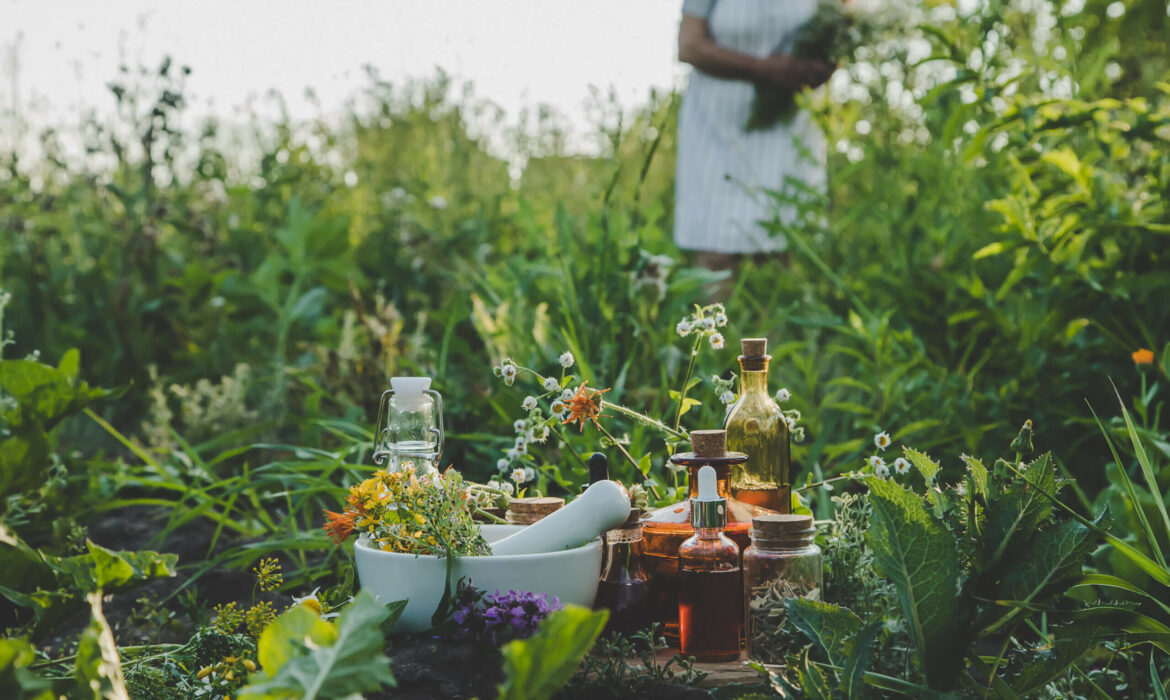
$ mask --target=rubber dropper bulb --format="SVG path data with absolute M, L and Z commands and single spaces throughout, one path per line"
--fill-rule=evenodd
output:
M 717 482 L 716 473 L 713 467 L 708 465 L 700 468 L 697 475 L 698 483 L 697 496 L 691 499 L 691 524 L 693 528 L 722 528 L 726 526 L 727 519 L 726 506 L 726 499 L 720 496 L 717 489 Z
M 717 492 L 716 477 L 716 473 L 712 466 L 702 466 L 698 473 L 698 500 L 706 501 L 721 500 Z

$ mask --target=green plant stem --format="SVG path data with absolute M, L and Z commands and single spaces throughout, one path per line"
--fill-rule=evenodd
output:
M 612 435 L 612 434 L 601 425 L 599 421 L 594 421 L 599 430 L 621 453 L 634 468 L 635 473 L 641 475 L 641 471 L 636 460 L 630 454 Z M 650 484 L 649 488 L 656 499 L 661 497 L 654 485 Z M 644 475 L 642 475 L 643 483 L 648 478 Z
M 802 492 L 823 486 L 824 485 L 839 481 L 853 479 L 853 475 L 838 475 L 840 476 L 833 477 L 816 482 L 810 483 L 803 486 L 793 489 L 798 492 Z
M 602 399 L 601 405 L 603 409 L 609 409 L 640 422 L 648 426 L 662 431 L 671 437 L 684 440 L 688 438 L 687 434 L 684 430 L 673 428 L 658 420 L 623 406 Z
M 680 389 L 679 403 L 674 422 L 674 430 L 678 432 L 681 422 L 681 417 L 685 403 L 687 389 L 696 361 L 702 337 L 702 334 L 697 334 L 692 349 L 686 373 Z

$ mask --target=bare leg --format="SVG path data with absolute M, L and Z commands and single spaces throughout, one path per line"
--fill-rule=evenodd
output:
M 725 280 L 708 286 L 705 292 L 705 303 L 726 302 L 736 285 L 739 266 L 744 256 L 737 254 L 699 251 L 697 255 L 697 261 L 700 267 L 712 271 L 730 271 L 730 275 Z

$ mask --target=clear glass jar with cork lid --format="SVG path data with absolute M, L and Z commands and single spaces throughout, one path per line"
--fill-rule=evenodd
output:
M 743 573 L 746 633 L 748 658 L 767 665 L 784 664 L 786 654 L 795 649 L 791 632 L 785 628 L 785 599 L 799 597 L 820 600 L 823 588 L 823 562 L 821 549 L 813 542 L 816 532 L 813 518 L 807 515 L 779 514 L 753 517 L 751 534 L 752 544 L 743 553 Z

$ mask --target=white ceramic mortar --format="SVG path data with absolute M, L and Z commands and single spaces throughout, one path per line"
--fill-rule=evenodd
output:
M 602 544 L 599 537 L 581 546 L 561 551 L 532 554 L 500 555 L 458 558 L 454 566 L 452 585 L 461 577 L 468 577 L 476 587 L 490 593 L 495 591 L 522 590 L 556 596 L 560 602 L 592 607 L 596 593 L 600 574 Z M 382 604 L 404 599 L 409 601 L 395 628 L 394 632 L 416 632 L 428 629 L 444 588 L 446 563 L 443 557 L 386 552 L 372 548 L 360 536 L 354 548 L 358 578 L 362 588 L 373 593 Z M 511 525 L 481 525 L 481 531 L 489 543 L 521 530 L 525 526 Z

